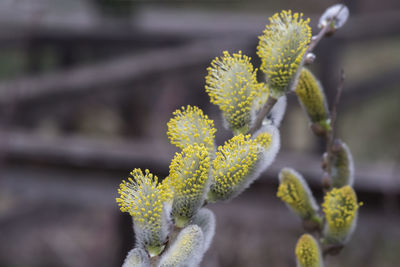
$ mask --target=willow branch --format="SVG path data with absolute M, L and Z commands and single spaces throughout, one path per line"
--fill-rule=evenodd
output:
M 253 134 L 261 127 L 263 120 L 268 114 L 271 110 L 277 101 L 277 99 L 273 97 L 268 97 L 268 98 L 264 105 L 258 114 L 255 121 L 253 126 L 252 126 L 248 132 L 248 134 Z
M 331 127 L 331 132 L 332 132 L 331 136 L 332 140 L 334 137 L 334 133 L 335 125 L 337 117 L 337 107 L 339 103 L 342 92 L 344 87 L 345 75 L 343 69 L 341 69 L 340 72 L 340 78 L 338 86 L 336 95 L 335 100 L 332 107 L 331 114 L 331 123 L 330 121 Z
M 328 246 L 324 248 L 322 253 L 324 258 L 328 255 L 336 255 L 340 253 L 344 246 L 342 245 L 332 245 Z
M 330 33 L 330 29 L 331 30 L 329 26 L 327 25 L 321 29 L 319 33 L 311 38 L 311 41 L 304 55 L 306 56 L 309 53 L 313 51 L 318 44 L 329 31 Z
M 332 106 L 330 120 L 330 126 L 331 124 L 330 130 L 327 135 L 325 135 L 326 140 L 327 144 L 326 153 L 326 157 L 324 158 L 322 167 L 324 171 L 323 186 L 325 190 L 329 189 L 330 185 L 330 177 L 332 161 L 334 146 L 335 148 L 335 134 L 337 114 L 337 107 L 339 103 L 342 92 L 343 91 L 345 78 L 344 72 L 341 68 L 340 73 L 340 80 L 338 86 L 336 95 L 335 100 Z

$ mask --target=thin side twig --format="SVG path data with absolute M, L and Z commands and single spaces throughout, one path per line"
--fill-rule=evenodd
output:
M 313 51 L 317 45 L 329 31 L 330 29 L 330 27 L 328 26 L 326 26 L 322 28 L 318 34 L 312 37 L 308 48 L 307 49 L 304 55 L 305 56 L 309 53 Z
M 343 91 L 345 78 L 345 74 L 343 69 L 341 69 L 340 72 L 340 78 L 337 90 L 336 96 L 334 102 L 332 106 L 331 115 L 331 128 L 334 135 L 334 133 L 335 125 L 337 117 L 337 108 L 339 104 L 341 96 Z
M 340 245 L 330 245 L 324 248 L 322 253 L 324 258 L 329 255 L 336 255 L 340 253 L 344 246 L 339 244 Z
M 345 76 L 342 68 L 340 71 L 340 78 L 339 83 L 337 89 L 335 100 L 332 105 L 331 114 L 331 128 L 328 134 L 325 136 L 326 140 L 326 151 L 325 156 L 323 160 L 322 168 L 324 172 L 324 176 L 322 181 L 324 186 L 323 186 L 325 190 L 328 190 L 330 186 L 330 180 L 332 163 L 333 153 L 333 148 L 335 145 L 336 122 L 337 116 L 337 110 L 343 90 L 344 86 Z

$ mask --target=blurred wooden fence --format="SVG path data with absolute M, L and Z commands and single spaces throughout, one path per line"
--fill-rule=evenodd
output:
M 33 164 L 51 168 L 55 177 L 65 177 L 65 169 L 76 169 L 94 173 L 102 172 L 105 179 L 113 180 L 112 184 L 119 182 L 121 173 L 127 173 L 133 166 L 149 166 L 166 175 L 169 162 L 174 152 L 174 147 L 146 139 L 104 141 L 81 136 L 61 136 L 47 137 L 36 133 L 16 131 L 14 126 L 19 124 L 12 119 L 30 116 L 38 110 L 43 113 L 43 106 L 54 101 L 68 107 L 69 102 L 82 102 L 93 94 L 118 94 L 118 88 L 126 90 L 123 85 L 128 84 L 168 72 L 206 65 L 223 50 L 249 50 L 255 47 L 257 39 L 267 21 L 267 16 L 241 14 L 237 15 L 169 10 L 145 10 L 137 15 L 131 27 L 122 28 L 103 24 L 89 17 L 84 23 L 59 20 L 55 23 L 45 22 L 34 16 L 33 21 L 16 19 L 4 10 L 0 13 L 0 48 L 19 47 L 26 50 L 30 58 L 31 73 L 22 77 L 0 82 L 0 108 L 2 115 L 0 154 L 2 173 L 1 184 L 6 187 L 19 187 L 15 179 L 21 179 L 23 186 L 33 186 L 26 181 L 28 176 L 40 175 L 43 171 L 28 168 Z M 338 73 L 339 67 L 338 57 L 344 47 L 352 43 L 400 36 L 400 12 L 387 12 L 382 14 L 355 16 L 350 19 L 348 25 L 330 40 L 323 40 L 317 51 L 321 77 L 329 96 L 335 95 L 337 78 L 331 73 Z M 360 193 L 378 195 L 381 199 L 390 201 L 400 196 L 399 166 L 362 164 L 356 166 L 356 188 Z M 258 183 L 276 186 L 275 176 L 283 166 L 292 166 L 310 179 L 312 186 L 320 185 L 320 158 L 314 155 L 298 155 L 283 151 Z M 347 108 L 355 100 L 365 100 L 382 92 L 376 88 L 392 88 L 400 83 L 400 67 L 384 74 L 361 81 L 345 91 L 340 108 Z M 35 73 L 40 65 L 43 46 L 52 47 L 67 59 L 69 67 L 39 75 Z M 123 49 L 124 53 L 93 63 L 80 66 L 74 54 L 81 47 L 96 51 L 101 45 L 101 51 Z M 37 199 L 59 198 L 63 201 L 68 201 L 67 193 L 51 194 L 55 187 L 37 186 Z M 91 197 L 100 200 L 111 191 L 102 188 L 94 189 Z M 0 217 L 0 223 L 13 222 L 13 215 L 20 219 L 20 214 L 6 214 Z M 87 195 L 83 192 L 69 200 L 81 203 L 87 202 Z M 115 92 L 106 91 L 107 85 L 117 88 Z M 316 24 L 317 16 L 312 16 L 312 22 Z M 111 203 L 105 200 L 104 205 Z

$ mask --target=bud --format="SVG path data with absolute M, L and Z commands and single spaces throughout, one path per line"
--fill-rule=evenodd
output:
M 324 196 L 323 211 L 325 214 L 326 222 L 323 233 L 325 238 L 325 242 L 329 244 L 343 244 L 347 242 L 355 229 L 357 220 L 359 204 L 358 205 L 356 195 L 352 187 L 348 186 L 346 186 L 339 188 L 334 188 Z
M 349 10 L 345 5 L 341 4 L 337 4 L 328 8 L 323 14 L 320 18 L 319 22 L 318 27 L 321 28 L 329 26 L 334 30 L 341 28 L 346 22 L 349 16 Z
M 134 248 L 136 249 L 132 249 L 128 254 L 122 266 L 123 267 L 148 267 L 150 266 L 150 262 L 148 254 L 142 249 L 140 248 Z
M 294 170 L 290 168 L 285 168 L 281 170 L 279 176 L 280 184 L 278 188 L 277 196 L 286 203 L 288 207 L 292 210 L 300 217 L 304 220 L 310 220 L 320 224 L 320 219 L 317 214 L 318 206 L 308 185 L 304 179 L 299 173 Z
M 263 152 L 271 145 L 272 139 L 272 135 L 268 133 L 265 133 L 257 139 L 251 139 L 249 134 L 245 136 L 241 134 L 235 136 L 224 144 L 223 146 L 218 147 L 216 157 L 212 163 L 212 175 L 213 179 L 207 199 L 211 202 L 230 200 L 238 195 L 243 191 L 259 176 L 261 168 L 263 167 Z
M 160 261 L 159 267 L 172 267 L 197 266 L 200 262 L 204 252 L 203 247 L 204 238 L 201 229 L 196 225 L 189 225 L 180 232 L 175 241 L 169 249 L 163 255 Z
M 310 52 L 306 54 L 305 57 L 305 64 L 310 64 L 314 62 L 316 58 L 316 55 L 314 53 Z
M 210 246 L 215 232 L 216 222 L 215 216 L 213 212 L 210 210 L 205 208 L 201 208 L 194 217 L 192 223 L 200 227 L 203 233 L 204 237 L 204 241 L 203 248 L 204 252 L 206 252 Z
M 199 144 L 198 145 L 203 144 L 208 150 L 211 156 L 214 152 L 214 141 L 216 129 L 214 128 L 214 124 L 213 120 L 210 120 L 207 115 L 204 115 L 202 110 L 195 106 L 187 106 L 186 108 L 182 107 L 183 108 L 177 110 L 173 113 L 174 117 L 167 123 L 168 129 L 167 134 L 172 144 L 173 144 L 182 149 L 189 145 Z
M 332 157 L 331 178 L 331 182 L 333 187 L 338 187 L 338 188 L 343 186 L 348 185 L 352 186 L 354 179 L 354 167 L 352 155 L 350 150 L 348 146 L 343 142 L 339 140 L 337 145 L 338 147 L 337 151 L 334 152 Z
M 174 198 L 172 208 L 172 216 L 177 226 L 182 227 L 186 226 L 197 211 L 203 204 L 209 185 L 208 181 L 210 165 L 210 159 L 207 150 L 204 146 L 195 145 L 185 147 L 181 153 L 177 153 L 171 163 L 170 168 L 170 173 L 168 178 L 168 182 L 174 190 Z
M 309 26 L 309 19 L 304 20 L 302 14 L 296 13 L 292 14 L 290 10 L 277 13 L 270 18 L 270 25 L 267 25 L 263 33 L 259 38 L 260 40 L 257 49 L 257 53 L 262 62 L 261 69 L 266 75 L 266 80 L 272 95 L 275 99 L 291 91 L 296 81 L 300 69 L 303 64 L 303 58 L 311 39 L 311 29 Z
M 298 241 L 296 247 L 295 252 L 297 260 L 297 267 L 323 267 L 323 261 L 321 255 L 320 249 L 318 244 L 314 237 L 308 234 L 303 234 Z
M 169 225 L 169 216 L 170 202 L 173 196 L 172 192 L 166 184 L 158 182 L 158 178 L 145 169 L 145 174 L 139 169 L 134 169 L 131 173 L 132 178 L 128 178 L 128 182 L 124 181 L 120 184 L 118 191 L 120 195 L 116 200 L 122 212 L 127 212 L 133 217 L 134 229 L 138 245 L 146 249 L 151 256 L 159 254 L 163 249 L 167 237 Z
M 295 92 L 304 110 L 307 114 L 309 118 L 312 123 L 317 125 L 322 128 L 321 130 L 326 132 L 330 130 L 330 119 L 327 105 L 325 95 L 323 91 L 322 87 L 313 74 L 307 69 L 303 68 L 300 75 L 298 83 L 296 87 Z
M 231 129 L 236 134 L 247 132 L 251 125 L 254 119 L 254 110 L 253 106 L 255 99 L 268 92 L 268 88 L 261 83 L 257 83 L 256 76 L 257 69 L 255 70 L 250 62 L 250 58 L 244 55 L 240 52 L 232 55 L 225 51 L 222 57 L 214 59 L 208 69 L 208 74 L 206 78 L 206 91 L 209 95 L 212 103 L 218 105 L 222 112 L 227 127 Z

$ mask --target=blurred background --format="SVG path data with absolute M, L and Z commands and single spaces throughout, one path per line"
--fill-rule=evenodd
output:
M 206 68 L 214 57 L 221 55 L 223 50 L 234 51 L 241 50 L 254 58 L 254 64 L 258 65 L 255 49 L 260 35 L 272 14 L 283 9 L 301 12 L 310 17 L 315 35 L 319 15 L 336 1 L 309 0 L 305 1 L 287 0 L 272 1 L 210 0 L 154 1 L 119 0 L 0 0 L 0 267 L 7 267 L 88 266 L 108 267 L 121 266 L 123 259 L 134 243 L 130 216 L 120 212 L 115 201 L 118 185 L 134 167 L 147 168 L 160 177 L 168 175 L 168 165 L 176 149 L 167 141 L 166 124 L 175 109 L 187 104 L 200 106 L 216 122 L 218 145 L 231 136 L 223 129 L 218 108 L 210 104 L 204 89 Z M 391 267 L 399 266 L 400 258 L 400 42 L 400 2 L 396 0 L 353 0 L 348 2 L 351 14 L 348 24 L 333 37 L 324 39 L 315 51 L 317 58 L 312 68 L 322 82 L 331 104 L 335 96 L 341 67 L 346 73 L 345 87 L 339 107 L 338 132 L 349 145 L 354 155 L 356 170 L 355 188 L 364 204 L 360 211 L 359 224 L 353 238 L 339 256 L 327 258 L 327 266 L 370 266 Z M 317 197 L 321 200 L 320 182 L 321 178 L 320 157 L 325 145 L 311 134 L 307 119 L 292 94 L 281 130 L 283 148 L 275 162 L 250 189 L 230 203 L 210 205 L 217 217 L 217 230 L 213 244 L 202 262 L 202 266 L 265 266 L 284 267 L 295 266 L 294 253 L 295 242 L 302 232 L 299 220 L 275 197 L 277 189 L 277 174 L 282 167 L 290 165 L 305 175 Z

